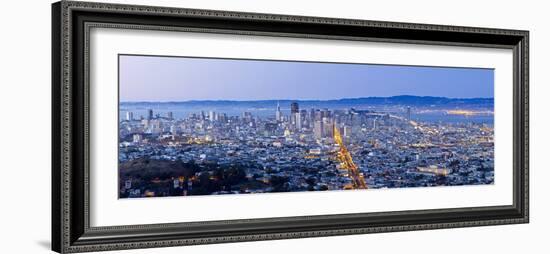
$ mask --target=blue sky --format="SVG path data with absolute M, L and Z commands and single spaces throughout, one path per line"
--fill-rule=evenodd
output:
M 401 95 L 436 96 L 455 98 L 494 98 L 494 70 L 488 69 L 406 66 L 302 62 L 221 59 L 121 55 L 119 61 L 120 101 L 175 101 L 198 100 L 245 100 L 292 99 L 296 100 L 313 99 L 321 100 L 379 96 L 383 97 Z

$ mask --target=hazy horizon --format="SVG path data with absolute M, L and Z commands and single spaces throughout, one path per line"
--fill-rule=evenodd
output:
M 329 101 L 348 100 L 367 99 L 382 98 L 382 99 L 398 97 L 413 97 L 436 98 L 441 98 L 453 100 L 465 100 L 488 99 L 494 99 L 494 97 L 483 97 L 461 98 L 430 96 L 405 95 L 396 95 L 392 96 L 383 96 L 361 97 L 356 97 L 329 99 L 272 99 L 250 100 L 239 100 L 223 99 L 215 100 L 217 99 L 194 100 L 178 100 L 156 101 L 151 100 L 149 101 L 120 101 L 120 103 L 173 103 L 198 102 L 222 102 L 226 101 L 231 102 L 251 102 L 274 101 L 282 101 L 280 102 L 288 101 L 305 102 L 312 101 L 310 102 L 319 101 Z
M 388 65 L 353 63 L 333 63 L 263 60 L 203 58 L 154 56 L 119 55 L 119 98 L 121 102 L 174 102 L 197 101 L 241 101 L 292 100 L 302 101 L 313 100 L 333 100 L 353 98 L 390 97 L 407 95 L 418 96 L 443 97 L 453 99 L 494 98 L 494 70 L 477 68 L 439 67 Z

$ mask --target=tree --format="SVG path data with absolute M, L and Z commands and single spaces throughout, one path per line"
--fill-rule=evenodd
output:
M 315 185 L 317 180 L 317 179 L 313 177 L 310 177 L 306 179 L 306 183 L 311 186 Z

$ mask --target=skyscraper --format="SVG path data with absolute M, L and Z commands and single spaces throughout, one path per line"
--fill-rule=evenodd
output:
M 309 119 L 309 115 L 307 111 L 308 110 L 303 109 L 301 110 L 300 111 L 301 127 L 304 128 L 309 128 L 309 122 L 308 117 Z
M 297 102 L 292 102 L 291 105 L 291 123 L 296 130 L 300 130 L 301 128 L 301 119 L 300 115 L 299 106 Z
M 300 131 L 302 128 L 302 121 L 300 112 L 296 112 L 298 113 L 294 113 L 295 123 L 295 127 L 297 131 Z
M 206 116 L 205 117 L 205 112 L 203 111 L 201 111 L 201 115 L 200 118 L 201 120 L 205 120 Z
M 330 112 L 328 108 L 324 108 L 321 112 L 321 118 L 329 118 L 331 117 Z
M 281 113 L 279 102 L 277 102 L 277 107 L 276 114 L 275 118 L 276 116 L 276 121 L 282 121 L 282 111 Z
M 323 122 L 320 120 L 316 120 L 314 123 L 314 130 L 313 128 L 314 135 L 316 139 L 320 139 L 324 137 L 324 129 Z
M 167 112 L 167 117 L 169 120 L 173 120 L 173 112 Z
M 291 113 L 294 114 L 299 112 L 299 106 L 297 102 L 292 102 L 291 105 Z
M 148 109 L 147 121 L 148 120 L 152 120 L 153 118 L 153 110 L 152 109 Z
M 410 121 L 411 119 L 411 109 L 408 105 L 407 110 L 407 120 Z
M 129 121 L 133 121 L 134 117 L 133 119 L 133 112 L 128 111 L 127 113 L 126 111 L 126 120 Z
M 222 113 L 218 114 L 218 121 L 223 122 L 223 123 L 227 122 L 227 114 L 225 113 Z
M 323 133 L 324 137 L 332 137 L 333 135 L 333 128 L 332 128 L 334 123 L 333 120 L 327 117 L 323 117 L 322 119 L 323 127 Z
M 215 119 L 215 112 L 213 111 L 209 111 L 209 119 L 210 121 L 214 121 Z

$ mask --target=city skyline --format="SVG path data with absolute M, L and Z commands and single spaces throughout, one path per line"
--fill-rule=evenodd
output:
M 363 64 L 246 60 L 176 57 L 120 55 L 119 74 L 120 102 L 143 102 L 147 101 L 166 102 L 219 100 L 242 101 L 275 100 L 330 100 L 348 98 L 387 97 L 404 95 L 455 98 L 494 98 L 494 70 L 490 69 L 385 65 Z
M 483 69 L 326 63 L 121 55 L 119 66 L 119 85 L 118 178 L 119 198 L 244 194 L 284 192 L 347 190 L 494 184 L 494 78 L 492 69 Z
M 290 112 L 283 113 L 279 104 L 267 114 L 260 116 L 257 111 L 244 110 L 238 115 L 225 114 L 234 107 L 229 103 L 218 111 L 206 111 L 196 108 L 194 112 L 178 116 L 172 111 L 158 112 L 148 107 L 145 117 L 135 118 L 133 114 L 139 108 L 129 108 L 125 118 L 119 120 L 119 198 L 140 198 L 144 197 L 244 194 L 278 192 L 317 191 L 492 184 L 494 180 L 492 104 L 463 105 L 458 109 L 429 105 L 420 106 L 413 112 L 410 106 L 396 105 L 374 106 L 367 110 L 329 108 L 329 104 L 319 108 L 304 109 L 298 102 L 290 102 Z

